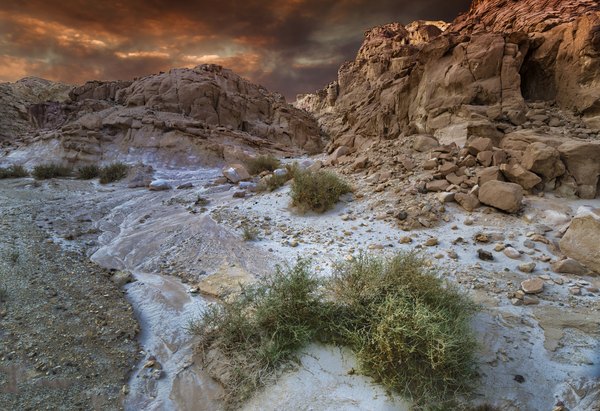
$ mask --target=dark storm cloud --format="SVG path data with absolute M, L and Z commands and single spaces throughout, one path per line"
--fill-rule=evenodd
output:
M 289 97 L 301 92 L 310 92 L 333 80 L 340 63 L 353 58 L 362 40 L 363 32 L 372 26 L 396 21 L 407 23 L 416 19 L 439 19 L 449 21 L 468 8 L 469 0 L 450 1 L 438 0 L 413 1 L 373 0 L 311 0 L 183 1 L 143 0 L 103 2 L 84 0 L 42 1 L 44 0 L 5 1 L 0 4 L 0 63 L 0 81 L 11 81 L 26 75 L 35 75 L 71 83 L 79 83 L 89 79 L 126 79 L 175 67 L 214 62 L 228 67 L 245 76 Z

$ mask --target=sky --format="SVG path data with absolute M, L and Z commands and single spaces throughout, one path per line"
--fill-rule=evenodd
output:
M 362 41 L 364 31 L 374 26 L 394 22 L 406 24 L 418 19 L 452 21 L 459 13 L 468 10 L 470 0 L 221 0 L 214 1 L 174 0 L 135 0 L 129 1 L 75 0 L 2 0 L 0 4 L 0 82 L 16 80 L 26 76 L 35 76 L 72 84 L 81 84 L 88 80 L 127 80 L 176 67 L 191 67 L 206 63 L 220 64 L 253 81 L 285 95 L 288 100 L 293 100 L 296 94 L 312 92 L 335 80 L 338 67 L 344 62 L 353 59 Z

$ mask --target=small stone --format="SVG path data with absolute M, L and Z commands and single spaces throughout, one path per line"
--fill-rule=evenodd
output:
M 475 236 L 475 241 L 481 243 L 489 243 L 490 240 L 488 235 L 484 233 L 477 233 Z
M 517 250 L 512 247 L 509 246 L 504 249 L 503 252 L 508 258 L 514 259 L 518 259 L 522 256 L 521 255 Z
M 430 237 L 425 243 L 426 246 L 430 246 L 429 247 L 438 245 L 439 243 L 437 239 L 438 238 Z
M 494 259 L 493 254 L 488 251 L 481 249 L 477 250 L 477 251 L 479 259 L 486 261 L 493 261 Z
M 537 297 L 530 295 L 525 295 L 523 299 L 524 306 L 525 305 L 535 305 L 539 304 L 539 300 Z
M 506 247 L 504 244 L 499 243 L 494 246 L 494 251 L 499 252 L 503 251 Z
M 520 290 L 519 290 L 514 293 L 515 298 L 522 300 L 524 299 L 525 295 L 524 291 Z
M 543 291 L 544 287 L 544 281 L 539 278 L 532 278 L 521 282 L 521 284 L 522 290 L 527 294 L 535 294 L 540 293 Z
M 246 191 L 237 191 L 233 194 L 233 198 L 245 198 L 246 196 Z
M 525 378 L 521 375 L 515 375 L 514 378 L 515 381 L 519 383 L 521 383 L 525 382 Z
M 189 182 L 188 182 L 177 186 L 176 188 L 181 190 L 182 189 L 190 189 L 194 187 L 193 183 Z
M 467 226 L 471 226 L 475 223 L 474 222 L 472 219 L 468 218 L 466 219 L 465 219 L 463 223 L 465 223 L 463 224 Z
M 412 238 L 408 236 L 404 236 L 398 241 L 402 244 L 408 244 L 412 243 L 413 239 Z
M 581 295 L 581 288 L 579 287 L 570 287 L 569 290 L 570 294 L 575 295 Z
M 584 275 L 587 271 L 585 267 L 577 261 L 573 259 L 568 258 L 563 260 L 558 261 L 552 265 L 552 269 L 557 273 L 571 274 L 576 275 Z
M 448 257 L 455 260 L 458 260 L 459 257 L 457 253 L 453 250 L 448 250 L 447 253 Z
M 519 270 L 526 273 L 530 273 L 533 272 L 536 266 L 536 264 L 535 262 L 532 262 L 528 263 L 520 264 L 518 267 Z
M 288 245 L 291 247 L 298 247 L 299 243 L 296 239 L 292 239 L 288 241 Z
M 515 306 L 519 306 L 523 305 L 523 301 L 520 299 L 516 298 L 512 298 L 511 301 L 511 303 Z

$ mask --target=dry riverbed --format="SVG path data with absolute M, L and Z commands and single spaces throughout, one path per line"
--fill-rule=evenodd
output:
M 110 272 L 90 262 L 86 256 L 76 251 L 67 251 L 57 244 L 38 226 L 37 221 L 45 219 L 43 208 L 54 200 L 54 191 L 35 188 L 26 180 L 0 181 L 0 291 L 2 295 L 0 306 L 0 407 L 6 410 L 121 409 L 122 388 L 132 367 L 138 361 L 136 336 L 138 328 L 131 306 L 124 297 L 122 290 L 110 280 Z
M 103 267 L 131 271 L 135 281 L 124 288 L 140 324 L 141 361 L 135 365 L 135 348 L 130 335 L 111 346 L 117 353 L 129 347 L 124 360 L 104 373 L 96 371 L 102 384 L 84 386 L 71 404 L 92 405 L 93 393 L 105 389 L 115 393 L 102 409 L 115 406 L 127 371 L 131 371 L 124 405 L 125 409 L 219 409 L 220 388 L 205 375 L 194 353 L 194 339 L 184 331 L 187 321 L 198 316 L 213 296 L 223 297 L 240 283 L 271 273 L 276 263 L 293 262 L 297 256 L 313 257 L 315 270 L 326 277 L 336 260 L 353 258 L 362 250 L 382 254 L 419 249 L 447 279 L 458 284 L 483 306 L 474 323 L 480 342 L 481 385 L 474 398 L 509 410 L 550 409 L 561 400 L 572 410 L 592 410 L 600 398 L 599 338 L 600 282 L 597 277 L 559 275 L 550 270 L 558 218 L 567 221 L 580 204 L 529 197 L 524 212 L 517 217 L 483 210 L 470 214 L 448 205 L 444 224 L 436 228 L 410 232 L 402 231 L 393 218 L 396 201 L 379 194 L 357 199 L 348 194 L 335 209 L 323 215 L 299 215 L 289 208 L 288 186 L 272 193 L 233 199 L 234 186 L 206 184 L 219 175 L 218 170 L 200 170 L 193 173 L 173 170 L 159 175 L 172 185 L 193 182 L 192 188 L 159 192 L 127 188 L 126 183 L 103 186 L 90 182 L 55 180 L 34 185 L 31 179 L 0 183 L 2 194 L 3 253 L 13 244 L 37 259 L 81 264 L 58 273 L 52 282 L 44 271 L 31 269 L 38 282 L 31 283 L 1 307 L 10 319 L 11 300 L 23 300 L 22 313 L 11 321 L 30 345 L 38 344 L 38 353 L 58 351 L 65 342 L 23 335 L 30 328 L 24 320 L 41 316 L 35 324 L 51 324 L 42 330 L 71 342 L 80 333 L 97 330 L 95 310 L 109 319 L 104 330 L 126 317 L 135 331 L 132 313 L 119 290 L 104 276 L 105 271 L 86 261 L 84 254 Z M 299 367 L 285 372 L 276 385 L 268 387 L 247 404 L 245 409 L 401 409 L 406 406 L 361 375 L 350 375 L 356 364 L 351 352 L 331 347 L 310 346 L 301 355 Z M 37 304 L 63 305 L 51 294 L 66 295 L 69 289 L 82 289 L 81 304 L 98 304 L 87 311 L 71 310 L 80 327 L 59 328 L 48 321 L 53 309 L 36 310 Z M 9 397 L 25 408 L 45 408 L 44 398 L 35 379 L 22 378 L 25 395 Z M 515 306 L 513 295 L 527 278 L 539 278 L 545 283 L 543 292 Z M 3 258 L 1 268 L 10 290 L 22 279 L 12 274 L 10 259 Z M 257 230 L 256 241 L 243 241 L 242 231 L 248 225 Z M 99 275 L 82 277 L 77 267 L 95 267 Z M 518 259 L 508 258 L 502 251 L 509 245 L 519 251 Z M 482 249 L 494 256 L 494 261 L 479 260 L 477 250 Z M 532 273 L 521 272 L 519 265 L 536 263 Z M 107 290 L 97 290 L 90 280 L 95 277 Z M 579 285 L 582 295 L 572 295 L 569 290 Z M 28 362 L 29 348 L 24 348 L 22 364 Z M 16 343 L 12 343 L 1 352 L 6 357 Z M 71 375 L 86 379 L 84 371 Z M 548 239 L 549 245 L 532 239 Z

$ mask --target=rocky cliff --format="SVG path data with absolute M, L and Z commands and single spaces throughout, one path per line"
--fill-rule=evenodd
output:
M 26 77 L 14 83 L 0 83 L 0 146 L 9 145 L 17 138 L 35 129 L 36 125 L 32 120 L 29 107 L 36 104 L 47 102 L 49 106 L 55 106 L 68 99 L 68 93 L 74 87 L 68 85 L 52 82 L 47 80 L 34 77 Z M 40 112 L 39 117 L 44 117 Z
M 107 161 L 117 158 L 134 159 L 141 157 L 179 164 L 211 163 L 239 158 L 257 151 L 272 151 L 288 154 L 313 153 L 321 150 L 321 135 L 316 122 L 310 115 L 287 104 L 282 96 L 270 92 L 217 65 L 204 65 L 189 69 L 173 69 L 168 72 L 136 79 L 132 82 L 119 81 L 105 82 L 93 81 L 68 90 L 68 99 L 62 103 L 46 102 L 28 105 L 29 133 L 20 131 L 27 152 L 17 155 L 34 163 L 42 155 L 66 160 L 73 163 Z
M 295 105 L 314 114 L 332 139 L 328 148 L 330 153 L 340 146 L 348 147 L 350 154 L 387 140 L 400 141 L 413 134 L 432 134 L 441 145 L 456 144 L 459 149 L 476 137 L 490 138 L 494 149 L 500 149 L 507 134 L 522 141 L 525 130 L 528 143 L 550 139 L 555 147 L 570 140 L 578 144 L 577 150 L 590 156 L 598 151 L 600 122 L 600 6 L 597 1 L 551 0 L 476 0 L 468 11 L 451 23 L 420 21 L 405 26 L 395 23 L 369 30 L 355 60 L 345 64 L 339 70 L 337 80 L 315 94 L 299 96 Z M 599 170 L 591 165 L 583 174 L 569 165 L 568 155 L 561 151 L 558 157 L 568 164 L 564 174 L 556 177 L 551 187 L 560 186 L 562 181 L 576 186 L 575 192 L 582 197 L 593 198 L 597 193 Z M 520 163 L 526 144 L 505 152 L 505 163 Z M 594 157 L 588 161 L 598 163 L 600 158 Z

